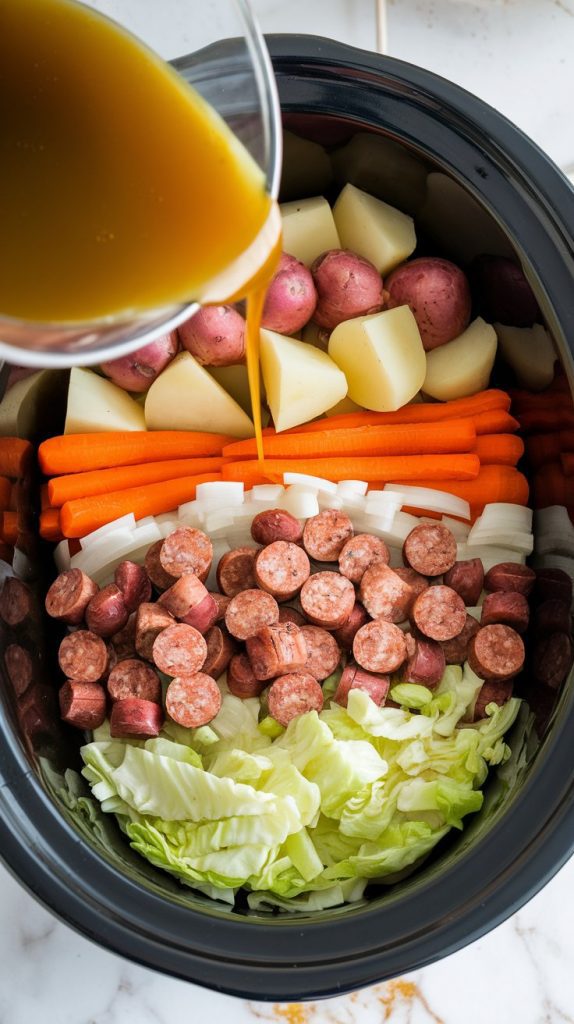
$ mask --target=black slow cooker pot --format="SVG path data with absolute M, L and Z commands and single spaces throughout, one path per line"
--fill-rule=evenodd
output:
M 459 834 L 449 836 L 414 875 L 387 887 L 370 886 L 362 903 L 304 915 L 275 915 L 225 907 L 184 888 L 133 853 L 111 820 L 105 849 L 87 824 L 81 834 L 53 782 L 66 767 L 79 768 L 78 740 L 24 735 L 4 686 L 2 690 L 0 750 L 0 853 L 11 871 L 44 904 L 67 923 L 105 947 L 152 968 L 225 992 L 258 999 L 289 1000 L 322 997 L 376 982 L 427 964 L 478 938 L 524 904 L 560 868 L 574 848 L 574 774 L 573 770 L 574 692 L 571 678 L 552 708 L 547 708 L 544 727 L 515 736 L 512 770 L 502 767 L 487 783 L 484 807 Z M 450 255 L 466 263 L 476 252 L 514 252 L 521 262 L 569 374 L 574 346 L 574 190 L 540 150 L 496 111 L 454 85 L 416 67 L 316 37 L 280 36 L 268 39 L 287 129 L 286 199 L 325 188 L 332 196 L 346 178 L 416 215 L 423 251 Z M 333 180 L 317 181 L 326 171 L 292 136 L 323 144 L 332 154 Z

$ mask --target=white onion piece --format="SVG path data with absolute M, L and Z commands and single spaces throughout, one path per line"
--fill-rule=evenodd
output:
M 330 492 L 335 495 L 337 491 L 337 484 L 325 479 L 305 474 L 286 472 L 284 475 L 284 485 L 301 485 L 315 488 L 315 490 L 321 490 Z
M 470 531 L 469 525 L 460 522 L 456 519 L 442 515 L 441 523 L 449 529 L 457 540 L 465 541 Z
M 365 517 L 365 525 L 361 527 L 360 532 L 370 533 L 383 539 L 387 545 L 394 547 L 402 547 L 405 538 L 410 531 L 411 527 L 408 527 L 396 518 L 402 514 L 398 512 L 393 515 L 374 515 Z M 356 529 L 359 533 L 359 524 Z
M 467 614 L 472 616 L 476 621 L 480 622 L 482 614 L 482 606 L 467 606 L 466 610 Z
M 265 502 L 245 502 L 243 505 L 234 507 L 232 510 L 234 523 L 243 525 L 248 524 L 250 525 L 254 517 L 261 512 L 274 506 Z
M 365 499 L 365 510 L 368 514 L 369 510 L 376 511 L 385 511 L 389 509 L 394 509 L 399 510 L 402 504 L 400 496 L 391 492 L 384 492 L 379 490 L 377 491 L 369 491 Z
M 66 571 L 70 568 L 70 562 L 71 558 L 69 548 L 68 538 L 60 541 L 54 550 L 54 560 L 59 573 Z
M 103 538 L 99 543 L 92 546 L 89 551 L 80 551 L 70 559 L 70 568 L 79 568 L 88 575 L 92 576 L 94 572 L 110 563 L 118 551 L 129 551 L 134 547 L 133 532 L 127 530 L 119 531 L 107 538 Z
M 469 549 L 475 547 L 488 545 L 504 547 L 510 550 L 521 552 L 525 555 L 531 554 L 534 547 L 534 541 L 532 533 L 486 531 L 482 530 L 473 535 L 472 531 L 467 540 L 467 545 Z
M 277 501 L 283 496 L 285 488 L 281 485 L 267 484 L 263 485 L 254 485 L 251 491 L 251 500 L 259 502 L 267 502 L 271 503 L 269 507 L 274 507 L 273 503 Z
M 368 486 L 368 482 L 357 480 L 342 480 L 337 485 L 337 494 L 341 495 L 345 497 L 352 495 L 360 495 L 364 496 L 367 494 Z
M 181 524 L 178 520 L 174 519 L 170 520 L 165 520 L 161 523 L 158 523 L 158 527 L 162 538 L 165 538 L 175 531 Z
M 490 526 L 492 522 L 497 526 L 506 524 L 523 532 L 529 532 L 532 530 L 533 518 L 533 512 L 529 507 L 511 503 L 496 502 L 485 505 L 483 512 L 480 518 L 483 524 Z
M 153 525 L 157 525 L 157 517 L 149 515 L 151 516 L 144 517 L 136 520 L 137 527 Z M 173 513 L 169 513 L 170 515 Z
M 243 546 L 252 546 L 254 542 L 251 536 L 250 527 L 248 524 L 238 526 L 234 524 L 225 531 L 225 539 L 230 549 Z
M 12 567 L 14 575 L 23 580 L 34 580 L 37 574 L 36 568 L 26 553 L 21 549 L 16 546 L 14 549 L 12 561 Z
M 364 497 L 358 494 L 354 494 L 350 493 L 345 495 L 336 495 L 337 499 L 341 501 L 341 508 L 351 516 L 352 519 L 355 514 L 363 514 L 365 511 L 365 501 Z
M 313 491 L 300 487 L 290 487 L 278 503 L 277 507 L 285 510 L 298 519 L 305 519 L 313 517 L 319 513 L 320 508 L 317 496 Z
M 117 530 L 126 529 L 135 529 L 136 523 L 134 513 L 130 513 L 110 522 L 95 530 L 83 537 L 80 541 L 82 549 L 86 549 L 94 543 L 99 543 L 100 540 L 112 534 Z
M 526 556 L 521 552 L 516 550 L 503 547 L 488 545 L 480 545 L 470 546 L 465 543 L 459 543 L 457 546 L 457 560 L 461 561 L 476 558 L 480 558 L 483 564 L 485 574 L 493 566 L 503 562 L 514 562 L 524 564 L 526 560 Z
M 242 482 L 226 481 L 212 481 L 198 484 L 196 488 L 196 500 L 201 509 L 206 506 L 209 507 L 226 507 L 235 506 L 243 504 L 244 496 L 244 486 Z
M 344 504 L 344 498 L 341 496 L 330 492 L 318 491 L 317 494 L 317 499 L 320 511 L 323 511 L 328 509 L 341 510 Z
M 402 499 L 401 504 L 429 511 L 448 514 L 470 520 L 470 507 L 468 502 L 452 494 L 435 489 L 399 484 L 385 484 L 384 492 L 400 495 Z
M 235 521 L 233 512 L 233 508 L 223 508 L 219 509 L 215 508 L 206 512 L 204 531 L 212 538 L 220 534 L 224 535 L 228 530 L 234 526 Z
M 177 512 L 178 519 L 181 524 L 197 527 L 201 527 L 203 522 L 205 507 L 202 509 L 195 499 L 191 501 L 179 506 Z

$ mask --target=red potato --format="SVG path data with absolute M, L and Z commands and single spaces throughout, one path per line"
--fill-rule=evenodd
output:
M 318 300 L 313 319 L 321 328 L 332 330 L 340 323 L 346 320 L 380 311 L 383 307 L 384 301 L 383 281 L 377 269 L 367 260 L 348 250 L 329 250 L 318 257 L 311 266 L 311 270 L 318 296 Z
M 317 293 L 311 272 L 303 263 L 290 254 L 282 252 L 278 268 L 267 290 L 261 323 L 262 327 L 287 335 L 294 333 L 306 325 L 313 315 L 317 302 Z
M 101 370 L 111 381 L 128 392 L 141 393 L 147 391 L 153 382 L 177 354 L 179 345 L 176 330 L 168 334 L 162 335 L 133 353 L 101 364 Z
M 476 259 L 471 269 L 471 278 L 480 310 L 486 320 L 516 327 L 528 327 L 541 320 L 540 309 L 531 287 L 518 263 L 508 257 L 484 255 Z
M 187 321 L 179 326 L 178 333 L 183 348 L 190 352 L 201 365 L 212 366 L 227 366 L 241 363 L 245 357 L 245 319 L 232 305 L 219 305 L 202 308 Z
M 471 310 L 471 296 L 468 281 L 464 273 L 451 261 L 434 257 L 423 257 L 405 263 L 395 269 L 386 281 L 386 289 L 389 295 L 386 305 L 389 309 L 404 305 L 409 306 L 417 322 L 425 351 L 429 351 L 451 341 L 463 332 L 470 322 Z

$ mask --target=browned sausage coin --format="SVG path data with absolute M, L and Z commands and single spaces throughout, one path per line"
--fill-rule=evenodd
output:
M 403 547 L 403 553 L 406 563 L 422 575 L 432 577 L 444 574 L 454 565 L 457 555 L 457 545 L 455 537 L 450 530 L 441 523 L 430 524 L 425 523 L 417 526 L 408 534 Z
M 300 593 L 300 600 L 303 611 L 311 623 L 329 629 L 338 629 L 347 621 L 353 609 L 355 601 L 355 593 L 353 585 L 350 581 L 336 572 L 324 571 L 312 575 L 304 584 Z
M 85 630 L 79 630 L 64 637 L 60 645 L 58 656 L 60 668 L 68 679 L 86 682 L 96 682 L 104 676 L 108 661 L 108 652 L 104 640 L 92 632 Z
M 173 679 L 168 686 L 165 699 L 167 712 L 173 721 L 186 728 L 197 728 L 207 724 L 214 719 L 220 709 L 222 700 L 221 693 L 214 679 L 201 671 L 193 675 Z
M 167 536 L 164 540 L 159 553 L 160 562 L 164 570 L 171 576 L 180 577 L 185 573 L 194 573 L 203 583 L 209 574 L 213 557 L 213 551 L 211 540 L 203 531 L 187 526 L 181 526 Z
M 385 620 L 379 619 L 365 624 L 356 634 L 353 644 L 353 654 L 360 667 L 370 672 L 385 674 L 395 671 L 400 668 L 407 656 L 407 648 L 405 636 L 399 627 Z
M 252 589 L 256 584 L 254 566 L 258 548 L 244 546 L 232 550 L 223 554 L 217 566 L 217 584 L 224 595 L 231 597 L 244 590 Z
M 307 555 L 303 549 L 295 544 L 283 541 L 276 541 L 260 550 L 256 557 L 254 569 L 256 581 L 259 587 L 274 596 L 277 601 L 289 600 L 297 595 L 310 574 L 310 564 Z
M 49 616 L 72 625 L 77 625 L 82 621 L 88 604 L 98 591 L 98 585 L 88 576 L 79 569 L 71 569 L 59 574 L 48 590 L 45 601 L 46 610 Z
M 130 697 L 135 697 L 158 703 L 161 703 L 161 684 L 158 676 L 151 666 L 137 659 L 126 659 L 117 663 L 112 669 L 107 680 L 107 689 L 112 701 L 121 700 Z
M 510 627 L 503 625 L 489 625 L 480 628 L 470 642 L 468 653 L 468 661 L 471 668 L 480 678 L 498 680 L 510 678 L 519 673 L 525 661 L 525 650 L 523 641 L 517 632 Z
M 202 634 L 193 627 L 182 623 L 178 623 L 169 626 L 158 634 L 153 642 L 152 657 L 155 664 L 160 671 L 169 676 L 176 676 L 191 675 L 199 671 L 204 664 L 207 654 L 207 644 Z
M 268 696 L 269 710 L 270 715 L 283 726 L 287 726 L 294 718 L 314 710 L 320 712 L 323 707 L 323 693 L 321 687 L 315 678 L 307 673 L 301 672 L 284 675 L 275 680 L 269 690 Z
M 465 625 L 467 612 L 462 598 L 450 588 L 443 585 L 429 587 L 416 598 L 412 608 L 411 617 L 414 624 L 425 636 L 437 641 L 443 641 L 452 639 L 461 633 Z
M 353 535 L 353 526 L 348 514 L 335 509 L 327 509 L 306 521 L 303 531 L 303 545 L 310 558 L 322 562 L 336 561 L 344 545 Z
M 370 534 L 362 533 L 350 538 L 344 545 L 339 555 L 339 571 L 354 583 L 359 584 L 366 570 L 373 564 L 380 563 L 388 564 L 390 557 L 389 550 L 385 542 L 380 538 Z
M 252 589 L 241 592 L 231 599 L 225 614 L 225 624 L 230 634 L 239 640 L 245 640 L 259 631 L 264 626 L 277 622 L 279 618 L 279 609 L 276 601 L 271 595 L 259 590 Z

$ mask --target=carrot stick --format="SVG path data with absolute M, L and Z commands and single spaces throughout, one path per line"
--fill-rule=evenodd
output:
M 40 516 L 39 529 L 40 536 L 45 540 L 57 543 L 63 539 L 63 535 L 61 531 L 60 522 L 60 510 L 57 508 L 47 508 L 41 512 Z
M 508 413 L 503 410 L 491 410 L 476 414 L 473 419 L 477 435 L 507 433 L 514 433 L 519 429 L 520 425 L 519 421 Z
M 220 456 L 180 460 L 176 459 L 133 466 L 100 470 L 55 477 L 46 484 L 50 506 L 60 507 L 67 501 L 146 485 L 180 477 L 188 477 L 206 473 L 219 472 L 224 462 Z
M 17 513 L 13 511 L 5 511 L 2 515 L 2 538 L 4 542 L 12 546 L 16 544 L 20 533 L 19 524 L 19 518 Z
M 350 479 L 398 481 L 424 479 L 438 481 L 445 479 L 471 480 L 478 475 L 480 464 L 476 455 L 461 454 L 457 455 L 436 455 L 307 459 L 266 460 L 262 462 L 251 460 L 231 463 L 223 467 L 223 479 L 242 482 L 249 488 L 262 477 L 267 481 L 282 482 L 284 472 L 303 473 L 336 481 Z
M 12 486 L 10 480 L 5 477 L 0 477 L 0 510 L 8 509 L 10 503 Z
M 48 439 L 41 444 L 38 451 L 40 467 L 46 475 L 55 475 L 141 464 L 146 462 L 203 456 L 220 455 L 223 445 L 234 439 L 226 435 L 200 432 L 169 431 L 128 431 L 62 435 Z
M 481 513 L 485 504 L 493 502 L 506 502 L 524 505 L 528 504 L 528 483 L 525 476 L 514 468 L 500 465 L 487 465 L 482 467 L 476 478 L 472 480 L 443 479 L 437 484 L 436 478 L 405 480 L 401 482 L 416 484 L 416 486 L 438 489 L 456 495 L 469 502 L 473 516 Z
M 48 489 L 48 483 L 46 483 L 41 485 L 40 490 L 40 504 L 41 512 L 52 506 L 54 503 L 50 501 Z
M 515 466 L 524 454 L 524 443 L 521 438 L 513 434 L 486 434 L 477 437 L 476 443 L 472 450 L 479 458 L 482 466 L 491 464 Z
M 296 434 L 278 434 L 264 438 L 265 457 L 284 458 L 317 458 L 330 456 L 393 455 L 410 455 L 466 452 L 472 450 L 476 440 L 476 433 L 472 419 L 468 418 L 426 424 L 423 429 L 417 424 L 359 427 L 352 430 L 333 430 Z M 256 446 L 254 438 L 232 443 L 224 447 L 223 452 L 226 457 L 243 458 L 256 455 Z
M 6 476 L 13 478 L 17 478 L 22 477 L 31 464 L 33 453 L 33 447 L 29 441 L 14 437 L 0 437 L 0 474 Z
M 138 487 L 126 489 L 67 502 L 62 506 L 60 519 L 63 537 L 74 538 L 82 537 L 103 525 L 131 512 L 139 519 L 173 510 L 180 504 L 195 499 L 196 484 L 221 480 L 221 473 L 209 473 L 169 480 Z

